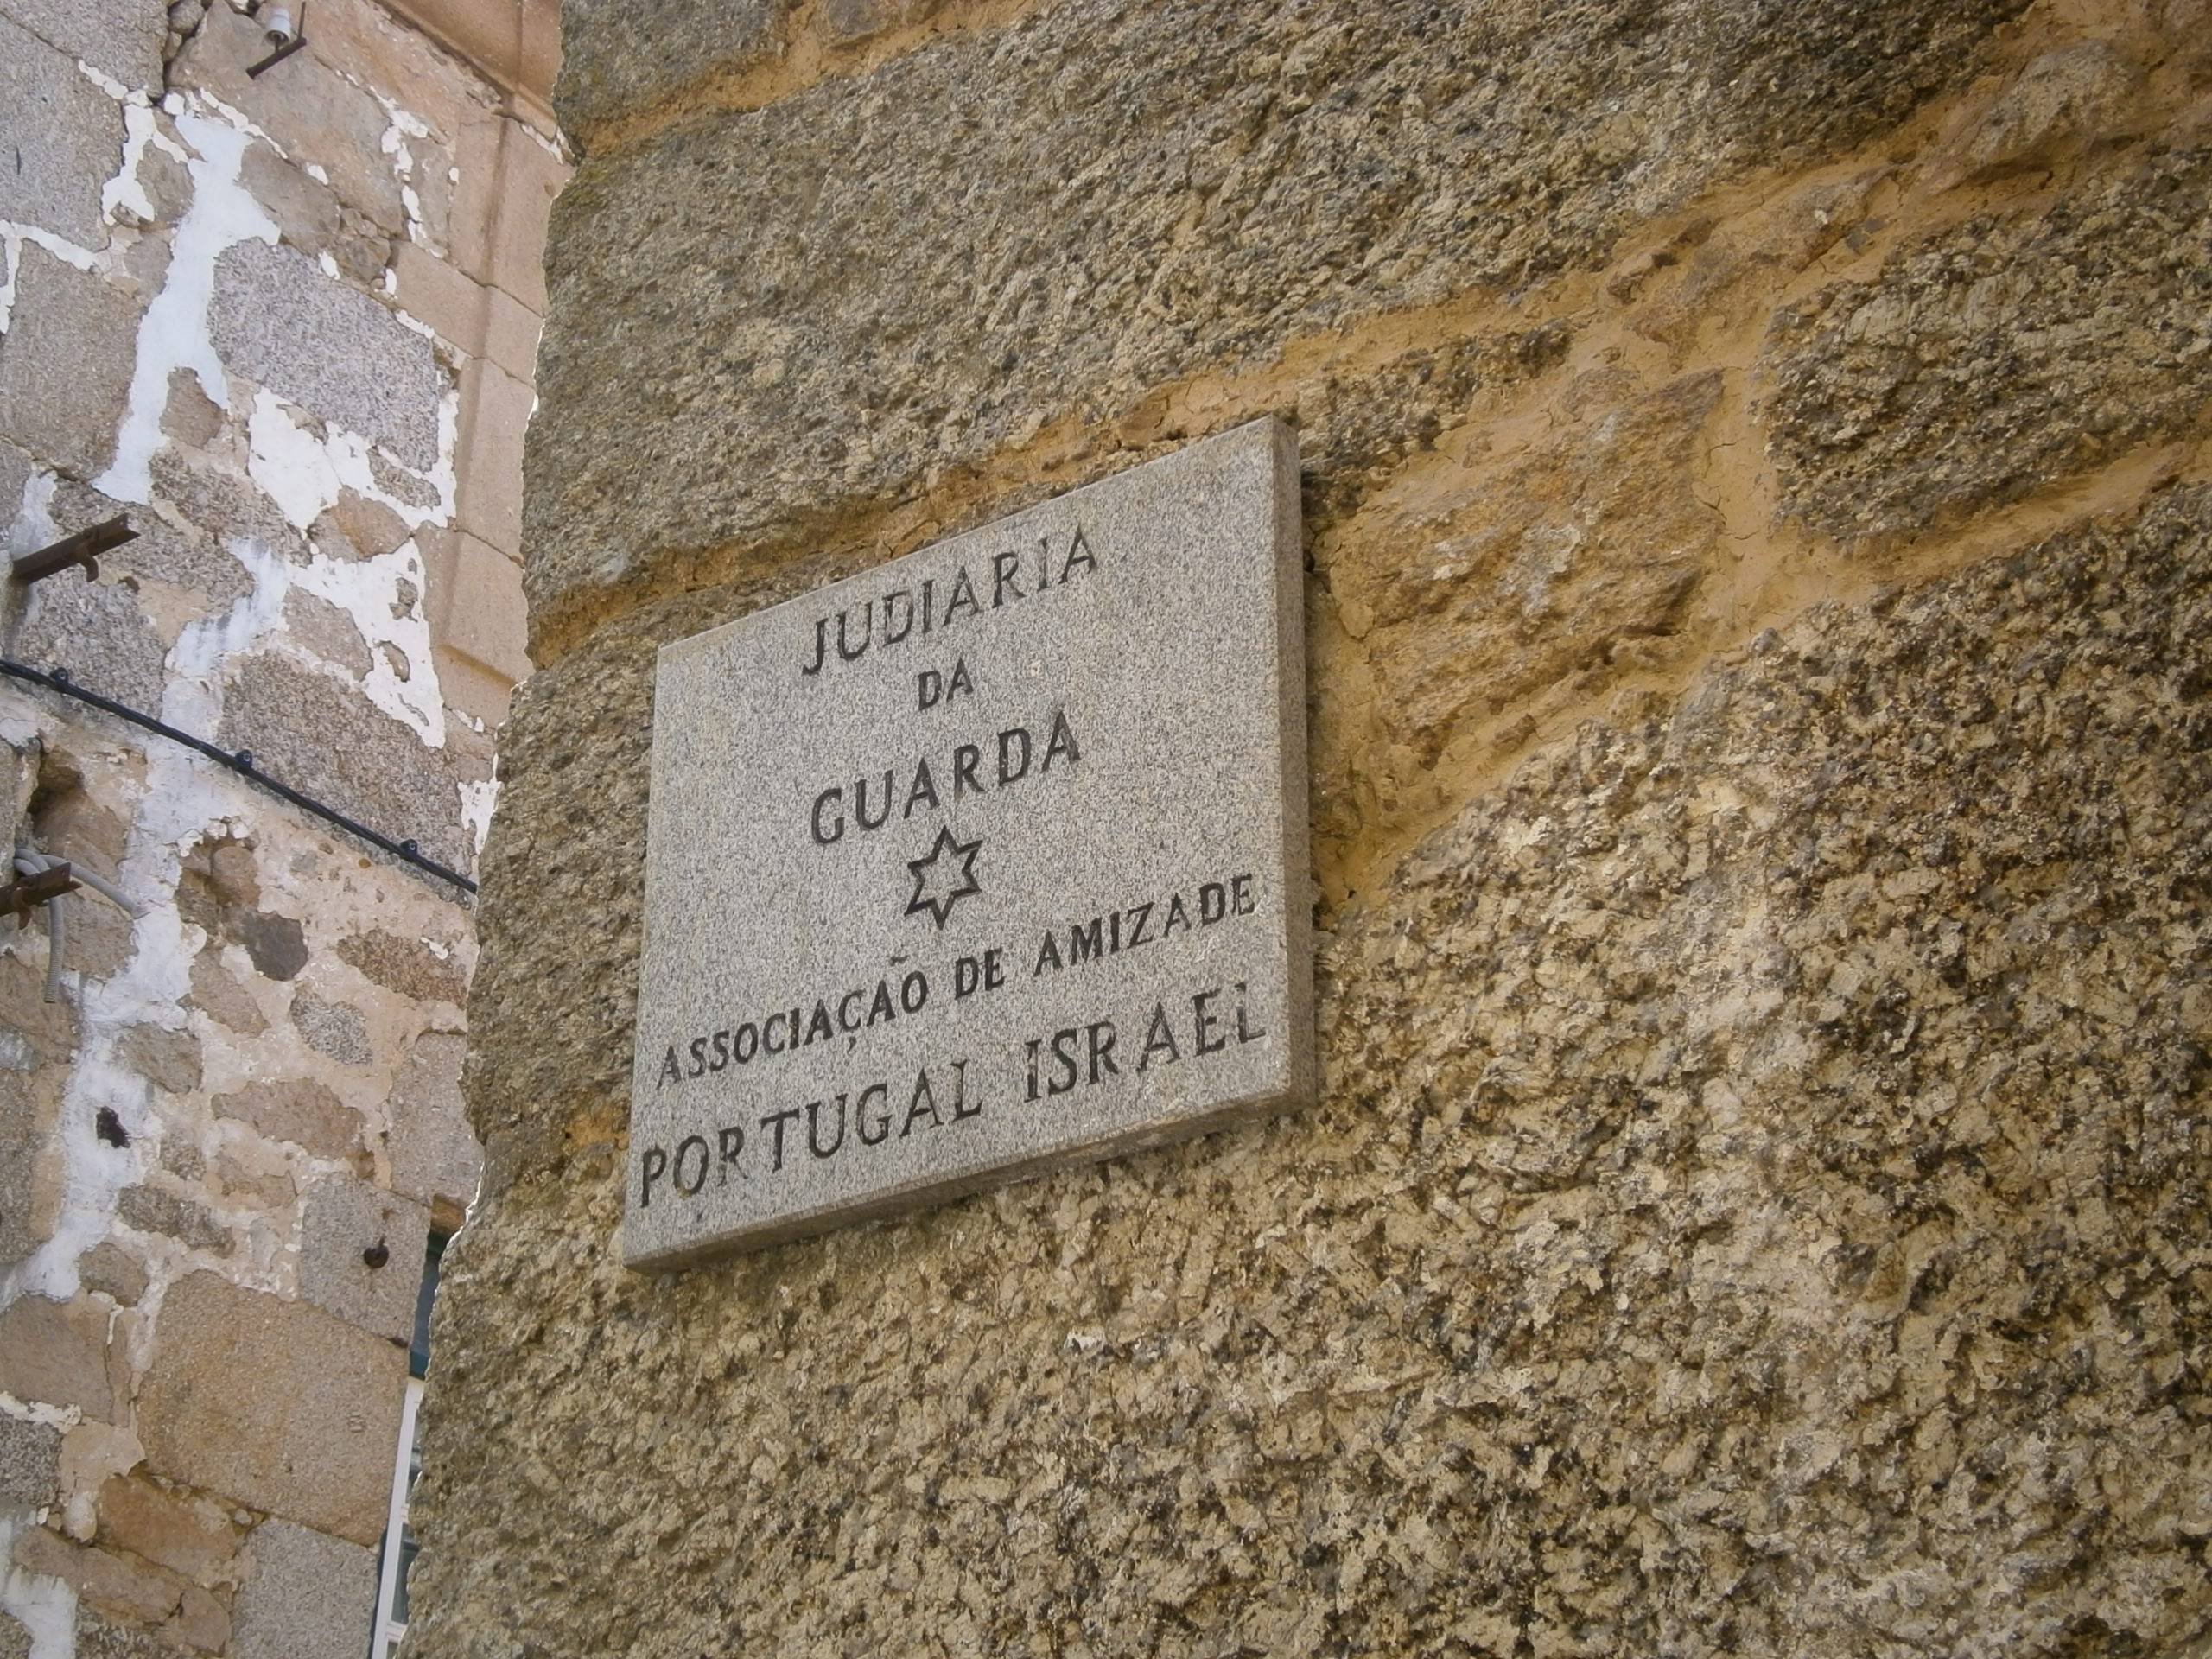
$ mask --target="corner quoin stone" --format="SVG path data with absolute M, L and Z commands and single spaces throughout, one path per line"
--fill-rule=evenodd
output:
M 624 1257 L 632 1267 L 677 1267 L 721 1247 L 764 1244 L 1307 1102 L 1313 1092 L 1300 542 L 1295 438 L 1270 418 L 663 650 L 658 682 Z

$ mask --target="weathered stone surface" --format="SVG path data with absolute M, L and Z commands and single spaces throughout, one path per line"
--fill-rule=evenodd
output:
M 207 1499 L 164 1488 L 140 1476 L 114 1476 L 104 1484 L 98 1497 L 100 1541 L 136 1554 L 203 1584 L 220 1582 L 231 1573 L 240 1537 L 227 1512 Z
M 226 6 L 209 8 L 206 22 L 172 67 L 173 85 L 208 90 L 234 108 L 251 111 L 255 125 L 281 145 L 295 168 L 321 167 L 341 201 L 389 235 L 405 228 L 405 207 L 385 141 L 393 121 L 372 92 L 310 50 L 287 60 L 289 74 L 249 79 L 245 69 L 267 51 L 261 39 L 262 24 Z
M 429 1226 L 428 1210 L 394 1193 L 349 1178 L 337 1176 L 316 1183 L 305 1195 L 299 1273 L 301 1294 L 355 1326 L 404 1343 L 412 1332 Z M 381 1247 L 380 1264 L 371 1267 L 364 1254 Z
M 149 0 L 118 0 L 113 3 L 87 6 L 74 0 L 5 0 L 4 15 L 70 58 L 81 59 L 131 89 L 158 89 L 162 84 L 162 50 L 166 22 L 163 8 Z
M 231 1232 L 196 1201 L 160 1188 L 140 1185 L 126 1188 L 118 1197 L 116 1213 L 120 1222 L 142 1232 L 158 1233 L 175 1239 L 190 1249 L 226 1254 L 232 1244 Z
M 32 1642 L 29 1630 L 11 1614 L 0 1611 L 0 1659 L 31 1659 Z
M 365 1065 L 375 1058 L 365 1019 L 359 1010 L 347 1004 L 327 1002 L 302 990 L 295 996 L 291 1010 L 292 1020 L 308 1046 L 345 1065 Z
M 1768 346 L 1768 435 L 1786 511 L 1827 535 L 1853 538 L 1910 531 L 2020 496 L 2148 438 L 2204 429 L 2212 369 L 2212 149 L 2156 156 L 2114 174 L 2091 176 L 2041 213 L 2023 210 L 1982 217 L 1900 251 L 1872 282 L 1838 284 L 1778 317 Z
M 391 1098 L 390 1162 L 392 1189 L 427 1205 L 442 1198 L 466 1207 L 475 1197 L 482 1169 L 482 1153 L 470 1130 L 459 1087 L 467 1040 L 458 1034 L 429 1033 L 417 1039 L 395 1075 Z
M 241 162 L 241 176 L 254 197 L 279 228 L 283 239 L 310 257 L 334 248 L 340 238 L 342 210 L 336 194 L 265 143 L 250 145 Z
M 2194 1554 L 2207 1518 L 2201 1300 L 2207 1276 L 2204 1028 L 2212 837 L 2212 486 L 2168 489 L 2148 507 L 1865 607 L 1820 607 L 1637 723 L 1591 723 L 1473 802 L 1343 925 L 1323 956 L 1328 1093 L 1318 1111 L 654 1283 L 614 1267 L 612 1166 L 506 1186 L 456 1246 L 427 1448 L 415 1640 L 430 1656 L 506 1645 L 682 1653 L 763 1630 L 790 1648 L 1128 1652 L 1942 1652 L 2190 1651 L 2212 1635 L 2212 1595 Z
M 88 1608 L 79 1608 L 75 1659 L 176 1659 L 177 1649 L 156 1634 L 112 1620 Z
M 308 652 L 358 680 L 368 675 L 373 663 L 357 622 L 343 609 L 303 589 L 294 589 L 286 594 L 283 609 L 284 627 L 293 640 Z
M 437 461 L 437 409 L 448 384 L 428 342 L 365 295 L 326 276 L 307 255 L 292 247 L 247 239 L 220 255 L 209 316 L 210 333 L 226 365 L 293 401 L 317 416 L 387 446 L 397 460 L 425 470 Z
M 80 1282 L 85 1289 L 106 1294 L 123 1306 L 135 1305 L 145 1293 L 149 1280 L 143 1264 L 112 1240 L 104 1240 L 79 1258 L 78 1268 Z
M 168 1291 L 153 1359 L 140 1390 L 137 1421 L 150 1473 L 226 1496 L 360 1544 L 372 1543 L 383 1529 L 405 1376 L 405 1351 L 311 1306 L 244 1289 L 204 1271 L 187 1276 Z
M 113 1421 L 115 1404 L 108 1364 L 108 1309 L 82 1298 L 63 1304 L 35 1294 L 23 1294 L 0 1313 L 0 1389 L 28 1403 L 80 1407 L 88 1419 Z
M 18 1536 L 12 1560 L 26 1571 L 62 1580 L 87 1605 L 124 1618 L 151 1623 L 160 1621 L 176 1611 L 187 1586 L 174 1573 L 99 1549 L 79 1547 L 42 1528 L 28 1530 Z
M 825 0 L 817 16 L 825 40 L 836 43 L 863 39 L 895 27 L 910 27 L 928 19 L 940 10 L 944 0 Z
M 253 1083 L 233 1093 L 215 1096 L 211 1105 L 217 1116 L 244 1120 L 270 1139 L 289 1141 L 325 1159 L 346 1157 L 356 1149 L 361 1125 L 359 1113 L 342 1103 L 325 1084 L 310 1078 Z
M 1700 584 L 1724 560 L 1724 524 L 1694 488 L 1694 470 L 1705 446 L 1704 429 L 1720 393 L 1720 376 L 1707 372 L 1620 404 L 1605 399 L 1586 423 L 1495 468 L 1469 467 L 1448 494 L 1427 486 L 1401 500 L 1386 494 L 1346 529 L 1329 575 L 1347 629 L 1367 644 L 1387 734 L 1432 765 L 1466 715 L 1492 713 L 1580 674 L 1597 679 L 1637 640 L 1669 632 Z
M 103 571 L 143 582 L 149 578 L 200 595 L 212 608 L 226 606 L 251 592 L 252 582 L 245 567 L 216 537 L 191 534 L 157 515 L 139 512 L 73 480 L 60 480 L 50 511 L 56 528 L 65 534 L 122 516 L 130 516 L 137 537 L 100 556 Z
M 199 1042 L 188 1033 L 142 1023 L 131 1027 L 120 1037 L 117 1049 L 123 1062 L 163 1091 L 175 1096 L 196 1091 L 201 1083 L 202 1067 Z
M 35 1510 L 52 1505 L 57 1496 L 61 1434 L 55 1427 L 0 1414 L 0 1504 Z
M 467 982 L 462 965 L 449 955 L 441 957 L 423 939 L 402 938 L 380 929 L 340 940 L 334 954 L 378 983 L 410 1000 L 461 1004 L 466 998 Z
M 244 1036 L 257 1035 L 267 1028 L 268 1021 L 243 985 L 222 967 L 218 950 L 207 948 L 194 957 L 191 976 L 192 1002 L 225 1026 Z
M 68 573 L 40 583 L 31 592 L 17 648 L 27 661 L 47 667 L 60 666 L 89 689 L 138 709 L 159 710 L 166 648 L 128 591 L 110 582 L 91 582 Z
M 46 1230 L 42 1223 L 39 1173 L 53 1113 L 42 1109 L 38 1093 L 23 1071 L 11 1067 L 0 1074 L 0 1264 L 10 1264 L 28 1257 L 41 1243 Z M 27 1044 L 16 1052 L 29 1059 Z
M 132 296 L 96 274 L 79 271 L 34 245 L 26 244 L 19 254 L 11 327 L 0 340 L 0 433 L 47 465 L 86 478 L 98 472 L 112 455 L 115 435 L 127 401 L 136 350 L 139 305 Z
M 82 248 L 100 249 L 107 240 L 100 209 L 101 186 L 120 167 L 124 132 L 121 106 L 79 72 L 73 59 L 0 16 L 0 150 L 16 159 L 0 217 L 48 231 Z
M 274 1518 L 256 1528 L 248 1543 L 252 1568 L 238 1599 L 235 1651 L 238 1659 L 357 1659 L 365 1642 L 375 1598 L 375 1556 L 371 1550 Z
M 595 589 L 658 569 L 664 553 L 784 535 L 845 503 L 908 493 L 923 476 L 981 459 L 1060 417 L 1114 422 L 1162 382 L 1268 362 L 1289 340 L 1478 289 L 1515 289 L 1604 257 L 1624 230 L 1734 175 L 1854 142 L 1975 69 L 1989 30 L 2019 9 L 2009 0 L 1936 10 L 1902 3 L 1788 8 L 1765 0 L 1692 0 L 1625 13 L 1612 4 L 1363 7 L 1357 20 L 1317 4 L 1266 9 L 1218 0 L 1198 9 L 1109 4 L 1046 7 L 1007 28 L 942 41 L 856 80 L 833 80 L 756 112 L 702 117 L 584 166 L 557 205 L 524 521 L 535 639 Z M 585 34 L 569 43 L 572 79 L 616 71 Z
M 793 0 L 566 0 L 562 10 L 563 57 L 555 103 L 564 126 L 578 131 L 667 98 L 708 73 L 738 73 L 768 61 L 779 49 L 779 29 L 796 5 Z
M 246 658 L 226 697 L 219 740 L 228 748 L 250 748 L 262 768 L 397 841 L 416 839 L 425 855 L 466 872 L 473 850 L 460 824 L 454 755 L 427 747 L 413 729 L 365 706 L 336 681 L 272 653 Z

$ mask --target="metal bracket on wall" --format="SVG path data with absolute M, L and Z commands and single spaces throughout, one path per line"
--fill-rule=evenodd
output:
M 272 29 L 268 38 L 276 42 L 275 49 L 267 56 L 249 66 L 246 70 L 249 78 L 257 78 L 305 46 L 307 42 L 305 33 L 306 0 L 300 0 L 297 27 L 283 31 L 281 40 L 278 30 Z M 277 8 L 272 15 L 283 18 L 287 15 L 283 8 Z M 257 7 L 254 15 L 259 15 Z
M 33 909 L 79 889 L 80 884 L 73 878 L 70 864 L 58 862 L 37 873 L 26 874 L 0 888 L 0 916 L 14 915 L 19 928 L 28 925 Z
M 74 565 L 84 569 L 88 582 L 98 578 L 96 556 L 136 538 L 139 533 L 130 528 L 125 518 L 118 517 L 74 533 L 41 550 L 14 559 L 10 570 L 13 580 L 29 585 Z

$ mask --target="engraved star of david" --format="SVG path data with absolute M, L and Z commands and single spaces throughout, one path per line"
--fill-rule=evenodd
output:
M 958 899 L 983 891 L 974 873 L 974 865 L 983 843 L 981 837 L 969 842 L 957 842 L 948 826 L 941 826 L 932 849 L 924 856 L 907 862 L 914 878 L 914 890 L 904 913 L 930 913 L 939 929 L 944 929 Z M 944 889 L 938 896 L 926 896 L 933 885 Z

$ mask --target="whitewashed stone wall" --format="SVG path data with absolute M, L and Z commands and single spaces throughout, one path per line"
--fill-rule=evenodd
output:
M 0 1 L 0 150 L 22 161 L 0 183 L 0 508 L 15 555 L 123 513 L 141 535 L 99 564 L 6 591 L 0 652 L 254 758 L 259 768 L 460 872 L 470 872 L 493 806 L 492 737 L 528 664 L 517 570 L 520 436 L 531 404 L 543 213 L 566 172 L 551 121 L 527 85 L 501 84 L 369 0 L 315 0 L 307 48 L 256 79 L 264 26 L 220 0 Z M 481 1168 L 457 1095 L 474 924 L 465 891 L 382 855 L 184 748 L 36 686 L 0 679 L 0 754 L 12 838 L 114 881 L 143 913 L 74 896 L 54 1000 L 45 930 L 0 925 L 0 1656 L 361 1653 L 366 1645 L 427 1236 L 458 1226 Z

